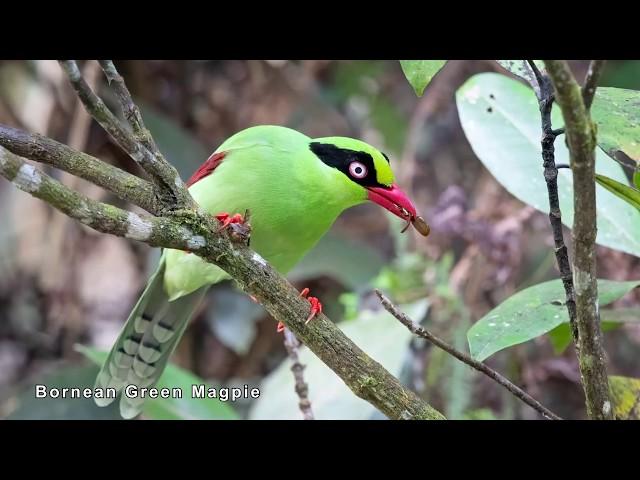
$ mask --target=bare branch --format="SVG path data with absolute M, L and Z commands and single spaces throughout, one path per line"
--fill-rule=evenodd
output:
M 161 156 L 154 155 L 140 140 L 136 139 L 133 134 L 123 127 L 117 118 L 87 84 L 74 60 L 65 60 L 59 62 L 67 75 L 71 84 L 87 110 L 92 116 L 114 139 L 127 154 L 140 165 L 143 170 L 149 174 L 158 188 L 158 195 L 164 198 L 166 205 L 174 209 L 192 208 L 196 209 L 197 207 L 180 178 L 176 169 Z
M 606 62 L 605 60 L 591 60 L 582 88 L 582 96 L 586 110 L 589 110 L 593 101 L 598 84 Z
M 564 241 L 563 227 L 562 223 L 557 180 L 559 167 L 555 164 L 555 150 L 554 143 L 557 136 L 564 133 L 564 129 L 553 130 L 552 125 L 551 115 L 554 98 L 553 89 L 548 76 L 540 74 L 536 67 L 539 77 L 540 90 L 538 96 L 539 108 L 541 116 L 541 127 L 543 135 L 541 141 L 544 176 L 547 188 L 550 208 L 549 218 L 554 240 L 556 260 L 565 292 L 567 307 L 572 335 L 575 345 L 578 345 L 578 330 L 576 320 L 576 312 L 573 279 L 567 247 Z M 534 61 L 529 62 L 535 67 Z
M 103 60 L 99 62 L 110 85 L 112 85 L 120 103 L 125 117 L 131 126 L 136 140 L 140 142 L 160 161 L 165 161 L 150 133 L 145 126 L 139 109 L 133 101 L 132 97 L 122 77 L 118 72 L 111 60 Z
M 0 174 L 9 180 L 18 188 L 48 203 L 55 208 L 68 216 L 97 231 L 127 238 L 143 241 L 153 246 L 159 246 L 168 242 L 174 247 L 185 250 L 189 248 L 189 244 L 199 243 L 200 239 L 195 236 L 186 228 L 182 229 L 179 235 L 171 234 L 167 237 L 162 231 L 170 227 L 175 230 L 175 222 L 167 219 L 147 216 L 141 216 L 86 197 L 72 190 L 35 167 L 27 163 L 4 148 L 0 147 Z
M 422 327 L 397 308 L 381 291 L 376 289 L 375 291 L 385 309 L 397 319 L 413 333 L 418 336 L 425 339 L 476 370 L 484 374 L 502 386 L 519 399 L 543 415 L 545 418 L 553 420 L 561 420 L 561 418 L 549 410 L 521 389 L 500 374 L 483 363 L 476 360 L 464 353 L 459 351 Z
M 597 231 L 596 215 L 595 160 L 596 137 L 594 127 L 584 102 L 581 89 L 570 70 L 566 61 L 556 60 L 545 60 L 546 69 L 553 84 L 556 99 L 562 111 L 570 154 L 571 169 L 573 176 L 574 202 L 574 219 L 572 231 L 572 237 L 574 249 L 573 274 L 576 304 L 576 320 L 579 340 L 577 346 L 582 381 L 585 392 L 588 416 L 593 419 L 613 419 L 613 415 L 599 317 L 595 243 Z
M 112 192 L 120 198 L 130 202 L 154 214 L 160 213 L 162 209 L 160 204 L 154 193 L 153 185 L 142 179 L 87 154 L 77 151 L 66 145 L 44 136 L 30 133 L 0 124 L 0 145 L 14 154 L 55 167 L 95 184 Z
M 310 401 L 308 397 L 308 386 L 304 379 L 303 371 L 305 367 L 299 362 L 298 350 L 300 346 L 300 342 L 292 332 L 287 327 L 284 330 L 284 344 L 292 363 L 291 369 L 293 373 L 295 381 L 295 391 L 299 398 L 299 407 L 305 420 L 312 420 L 314 419 Z

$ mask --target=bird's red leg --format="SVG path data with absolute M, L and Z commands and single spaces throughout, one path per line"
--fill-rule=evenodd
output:
M 309 288 L 305 288 L 301 291 L 300 296 L 307 299 L 311 306 L 310 313 L 304 324 L 307 324 L 314 318 L 319 314 L 322 313 L 322 304 L 317 297 L 308 297 L 309 292 Z
M 244 224 L 245 220 L 243 216 L 239 213 L 232 215 L 232 216 L 225 212 L 213 216 L 220 222 L 222 222 L 222 226 L 220 227 L 219 231 L 226 229 L 230 224 L 235 223 Z
M 309 302 L 311 306 L 310 313 L 304 324 L 307 324 L 315 317 L 322 312 L 322 304 L 317 298 L 312 296 L 310 298 L 308 295 L 311 289 L 305 288 L 300 292 L 300 297 L 306 298 Z M 284 331 L 285 326 L 282 322 L 278 322 L 276 331 L 279 333 Z

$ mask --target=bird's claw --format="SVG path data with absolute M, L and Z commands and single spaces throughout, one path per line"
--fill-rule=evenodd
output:
M 218 221 L 222 223 L 222 224 L 218 231 L 221 231 L 229 227 L 230 224 L 245 224 L 245 219 L 242 215 L 238 213 L 233 215 L 226 213 L 221 213 L 214 216 Z
M 304 324 L 307 324 L 314 318 L 319 314 L 322 313 L 322 304 L 317 297 L 308 297 L 309 292 L 310 292 L 309 288 L 305 288 L 300 292 L 300 297 L 307 298 L 311 306 L 310 313 Z
M 305 321 L 305 325 L 315 318 L 318 314 L 322 313 L 322 304 L 318 298 L 311 296 L 310 298 L 308 295 L 310 291 L 309 288 L 305 288 L 301 291 L 299 296 L 308 300 L 311 306 L 310 312 L 308 317 Z M 280 320 L 277 325 L 276 331 L 279 333 L 284 332 L 285 326 Z

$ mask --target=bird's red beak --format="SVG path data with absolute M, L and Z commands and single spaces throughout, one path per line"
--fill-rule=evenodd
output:
M 402 219 L 407 221 L 411 221 L 415 219 L 417 215 L 415 207 L 406 195 L 396 184 L 392 184 L 390 188 L 376 187 L 368 187 L 368 199 L 373 202 L 378 204 Z

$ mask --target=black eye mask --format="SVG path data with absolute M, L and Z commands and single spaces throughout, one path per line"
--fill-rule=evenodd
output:
M 369 153 L 341 148 L 335 145 L 327 143 L 311 142 L 310 147 L 311 151 L 327 165 L 340 171 L 345 174 L 348 178 L 364 187 L 387 187 L 378 183 L 373 158 Z M 349 166 L 354 161 L 361 163 L 367 170 L 366 175 L 361 178 L 357 178 L 350 173 Z M 385 159 L 388 159 L 385 154 Z

